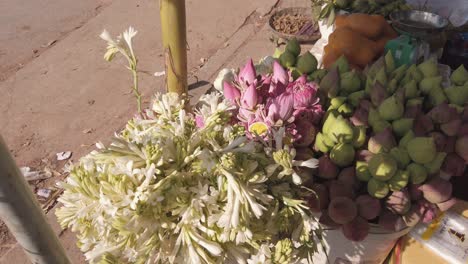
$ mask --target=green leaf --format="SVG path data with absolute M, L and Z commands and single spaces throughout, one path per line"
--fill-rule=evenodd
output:
M 321 11 L 319 17 L 321 19 L 323 19 L 329 16 L 329 14 L 333 6 L 333 4 L 332 3 L 328 3 L 328 4 L 324 6 L 324 7 Z
M 327 21 L 328 26 L 330 26 L 334 23 L 335 17 L 335 9 L 336 8 L 332 7 L 330 13 L 328 17 L 328 23 Z

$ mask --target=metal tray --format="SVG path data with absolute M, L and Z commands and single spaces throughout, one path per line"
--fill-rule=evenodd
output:
M 401 33 L 405 34 L 409 34 L 415 36 L 426 36 L 430 34 L 442 32 L 447 27 L 449 23 L 447 19 L 439 15 L 422 11 L 411 10 L 407 11 L 399 11 L 391 13 L 390 16 L 391 21 L 394 28 Z

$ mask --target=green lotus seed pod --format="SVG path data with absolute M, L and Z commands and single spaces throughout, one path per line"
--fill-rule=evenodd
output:
M 370 77 L 368 76 L 365 82 L 365 92 L 368 94 L 370 94 L 371 90 L 374 85 L 374 80 Z
M 365 144 L 366 142 L 367 137 L 366 136 L 366 127 L 364 126 L 356 126 L 358 127 L 353 127 L 354 133 L 353 146 L 357 148 L 359 148 Z
M 361 161 L 357 161 L 356 164 L 356 177 L 361 181 L 365 181 L 365 182 L 369 181 L 372 177 L 368 169 L 368 164 L 365 162 Z
M 382 121 L 382 119 L 379 114 L 378 111 L 371 107 L 369 110 L 368 121 L 368 123 L 372 126 L 379 121 Z
M 398 147 L 394 147 L 396 148 L 392 148 L 389 153 L 397 162 L 399 168 L 402 169 L 406 168 L 407 166 L 411 161 L 411 160 L 407 151 L 402 148 Z
M 379 133 L 386 129 L 386 128 L 391 127 L 391 125 L 388 121 L 382 120 L 376 121 L 372 127 L 374 133 Z
M 405 91 L 405 97 L 409 99 L 418 97 L 419 95 L 418 87 L 416 82 L 415 80 L 411 80 L 407 83 L 406 83 L 404 87 Z
M 389 83 L 387 87 L 387 91 L 391 94 L 392 94 L 397 90 L 398 86 L 398 81 L 395 79 L 391 79 L 391 81 Z
M 428 175 L 427 172 L 427 171 L 424 166 L 416 163 L 411 163 L 406 168 L 410 175 L 410 180 L 412 184 L 421 184 L 426 180 Z
M 354 111 L 354 108 L 349 104 L 346 103 L 342 105 L 338 108 L 338 111 L 339 113 L 344 115 L 344 116 L 348 117 L 352 115 Z
M 329 71 L 328 71 L 320 81 L 319 90 L 320 93 L 327 96 L 328 98 L 332 98 L 337 96 L 339 89 L 339 80 L 340 82 L 338 71 L 339 70 L 333 69 Z
M 433 77 L 439 75 L 438 66 L 435 60 L 428 60 L 418 65 L 418 69 L 423 73 L 424 77 Z
M 416 97 L 418 98 L 413 98 L 408 100 L 406 103 L 406 107 L 418 105 L 422 105 L 424 101 L 424 98 L 422 97 Z
M 388 73 L 390 73 L 394 71 L 396 67 L 395 64 L 394 58 L 391 52 L 392 51 L 388 51 L 384 58 L 385 60 L 385 65 Z
M 362 99 L 366 96 L 366 92 L 364 90 L 360 90 L 362 91 L 359 91 L 352 93 L 348 96 L 348 100 L 350 104 L 354 107 L 357 107 Z
M 410 157 L 414 162 L 422 164 L 428 163 L 434 159 L 436 155 L 436 146 L 433 137 L 416 137 L 412 139 L 407 143 L 407 150 Z
M 391 155 L 383 153 L 380 153 L 373 155 L 368 164 L 368 167 L 369 171 L 374 178 L 381 181 L 386 181 L 392 178 L 396 172 L 398 167 L 396 162 Z
M 282 66 L 287 68 L 294 67 L 294 66 L 296 62 L 296 56 L 292 53 L 286 50 L 283 54 L 280 55 L 279 59 L 280 63 Z
M 386 86 L 388 82 L 388 78 L 385 70 L 385 67 L 382 67 L 377 73 L 375 79 L 375 80 L 380 82 L 383 86 Z
M 346 97 L 335 97 L 330 100 L 330 106 L 328 110 L 337 109 L 346 102 Z
M 292 78 L 294 79 L 292 80 L 297 80 L 300 76 L 301 78 L 302 73 L 298 71 L 296 67 L 288 67 L 289 71 L 290 70 Z
M 400 82 L 404 76 L 406 71 L 408 68 L 409 67 L 405 64 L 403 64 L 395 70 L 393 71 L 391 75 L 392 79 L 396 79 L 398 83 L 399 82 Z
M 330 153 L 330 157 L 333 162 L 337 165 L 341 167 L 345 167 L 352 164 L 353 160 L 354 162 L 355 151 L 352 145 L 350 144 L 339 143 L 333 147 Z
M 413 131 L 409 131 L 403 136 L 404 137 L 400 139 L 399 146 L 401 148 L 406 149 L 407 147 L 408 142 L 414 138 L 415 136 Z
M 389 121 L 396 120 L 402 117 L 404 112 L 404 105 L 399 101 L 401 100 L 397 100 L 395 96 L 391 96 L 383 101 L 381 105 L 378 108 L 379 114 L 382 119 Z
M 316 70 L 308 76 L 309 81 L 314 81 L 318 83 L 322 80 L 322 79 L 327 73 L 326 69 L 318 69 Z
M 299 54 L 301 53 L 301 48 L 299 43 L 297 39 L 295 38 L 291 38 L 287 43 L 285 49 L 285 51 L 287 51 L 293 54 L 295 58 L 296 57 L 300 55 Z
M 387 196 L 389 192 L 389 188 L 387 184 L 387 183 L 380 181 L 374 178 L 371 178 L 368 182 L 367 189 L 369 194 L 375 198 L 380 199 L 381 199 Z
M 308 51 L 303 54 L 304 55 L 299 56 L 298 60 L 297 61 L 297 68 L 300 72 L 305 74 L 309 74 L 316 70 L 317 68 L 318 63 L 316 58 Z
M 325 118 L 325 122 L 324 122 L 322 130 L 325 135 L 329 134 L 331 128 L 333 127 L 336 120 L 339 115 L 337 111 L 327 111 Z
M 414 71 L 412 71 L 410 75 L 412 79 L 413 79 L 417 82 L 419 83 L 424 77 L 423 73 L 417 68 L 415 68 Z
M 409 172 L 407 171 L 398 170 L 396 173 L 388 182 L 389 189 L 392 191 L 399 191 L 407 186 L 410 176 Z
M 338 116 L 334 123 L 334 124 L 330 129 L 328 134 L 326 135 L 336 142 L 347 143 L 351 143 L 354 137 L 354 134 L 352 126 L 349 122 L 349 121 L 345 119 L 341 116 Z
M 444 103 L 448 101 L 446 96 L 442 88 L 438 87 L 434 87 L 430 90 L 429 95 L 429 100 L 432 106 L 436 106 L 440 104 Z
M 354 70 L 352 70 L 352 71 L 341 74 L 341 89 L 350 93 L 360 90 L 361 84 L 361 80 Z
M 393 130 L 397 136 L 402 137 L 409 131 L 413 128 L 413 125 L 414 119 L 410 118 L 402 118 L 392 122 L 392 126 Z
M 323 136 L 323 134 L 319 132 L 316 136 L 314 146 L 315 149 L 324 153 L 328 153 L 331 149 L 331 147 L 327 146 L 324 141 Z
M 436 154 L 436 156 L 431 162 L 424 164 L 424 166 L 428 172 L 429 174 L 433 174 L 437 173 L 440 169 L 447 155 L 447 154 L 443 152 L 440 152 Z
M 337 59 L 332 65 L 331 67 L 334 68 L 338 68 L 339 73 L 340 75 L 344 73 L 349 71 L 350 69 L 348 61 L 344 55 L 343 55 Z
M 445 93 L 450 103 L 455 105 L 462 106 L 466 103 L 468 102 L 468 86 L 452 86 L 444 90 Z
M 442 76 L 436 76 L 434 77 L 429 77 L 425 78 L 419 83 L 419 87 L 420 91 L 424 94 L 429 94 L 430 91 L 435 87 L 441 87 L 442 80 Z
M 468 71 L 465 69 L 463 64 L 462 64 L 452 73 L 451 77 L 451 81 L 457 85 L 462 85 L 468 81 Z

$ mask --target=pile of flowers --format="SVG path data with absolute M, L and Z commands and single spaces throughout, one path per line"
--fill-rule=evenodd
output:
M 272 65 L 274 72 L 257 75 L 251 60 L 239 74 L 231 72 L 233 80 L 224 84 L 225 97 L 216 92 L 202 96 L 194 113 L 185 111 L 185 97 L 170 93 L 156 96 L 151 107 L 130 120 L 123 131 L 116 133 L 110 145 L 97 144 L 97 149 L 69 167 L 70 177 L 59 185 L 65 190 L 59 201 L 64 205 L 55 212 L 61 225 L 77 233 L 78 244 L 90 263 L 295 263 L 309 260 L 320 244 L 321 230 L 318 222 L 310 212 L 307 201 L 314 192 L 302 184 L 313 176 L 300 172 L 318 167 L 318 161 L 311 156 L 300 155 L 294 147 L 312 143 L 309 135 L 301 133 L 303 126 L 314 127 L 319 121 L 322 112 L 315 94 L 318 87 L 301 79 L 290 83 L 289 74 L 277 64 Z M 133 54 L 131 39 L 136 33 L 129 38 L 120 38 L 115 42 L 106 34 L 111 51 Z

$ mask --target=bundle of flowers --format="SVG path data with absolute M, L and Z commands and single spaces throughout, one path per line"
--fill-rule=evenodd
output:
M 301 168 L 311 169 L 317 167 L 317 159 L 297 155 L 294 144 L 303 144 L 307 136 L 301 133 L 303 115 L 312 116 L 310 126 L 319 121 L 320 107 L 315 96 L 316 86 L 301 80 L 289 83 L 288 73 L 276 66 L 273 74 L 257 76 L 250 62 L 225 89 L 227 98 L 216 92 L 202 96 L 194 113 L 186 112 L 184 98 L 174 94 L 157 95 L 151 108 L 130 120 L 124 130 L 116 134 L 110 145 L 97 144 L 98 148 L 69 168 L 70 176 L 61 185 L 65 191 L 59 201 L 64 205 L 56 211 L 60 225 L 77 233 L 78 244 L 90 263 L 297 263 L 308 259 L 317 250 L 321 229 L 308 208 L 307 199 L 314 193 L 302 184 L 310 175 L 300 174 Z M 136 72 L 136 62 L 131 43 L 131 37 L 113 40 L 106 34 L 113 57 L 118 52 L 124 53 L 135 66 L 130 68 Z

